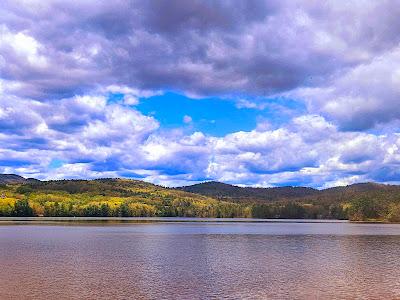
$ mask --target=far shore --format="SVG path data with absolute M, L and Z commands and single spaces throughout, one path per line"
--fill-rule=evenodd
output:
M 350 221 L 346 220 L 324 219 L 267 219 L 245 218 L 207 218 L 185 217 L 0 217 L 0 224 L 8 222 L 16 223 L 21 222 L 93 222 L 122 222 L 120 223 L 128 222 L 136 223 L 141 222 L 215 222 L 222 223 L 226 222 L 231 223 L 307 223 L 349 223 Z M 362 223 L 361 221 L 356 223 Z
M 105 223 L 141 223 L 164 222 L 206 222 L 229 223 L 342 223 L 365 224 L 400 224 L 399 222 L 392 222 L 381 220 L 376 220 L 354 221 L 348 220 L 326 219 L 267 219 L 245 218 L 208 218 L 186 217 L 50 217 L 38 216 L 36 217 L 0 217 L 0 224 L 32 223 L 72 222 Z

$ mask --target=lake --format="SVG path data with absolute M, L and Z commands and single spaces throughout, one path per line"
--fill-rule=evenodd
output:
M 60 222 L 55 219 L 34 221 L 25 219 L 15 220 L 0 218 L 0 299 L 351 299 L 389 299 L 400 298 L 400 224 L 365 224 L 342 222 L 330 222 L 238 220 L 160 219 L 108 220 L 108 222 L 80 220 L 72 222 Z

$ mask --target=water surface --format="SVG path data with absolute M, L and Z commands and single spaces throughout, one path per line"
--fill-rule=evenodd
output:
M 31 223 L 20 220 L 16 223 L 8 221 L 0 229 L 0 299 L 211 299 L 241 299 L 389 299 L 400 298 L 400 224 L 357 224 L 345 222 L 330 223 L 286 222 L 226 222 L 186 220 L 180 223 L 176 220 L 138 223 Z

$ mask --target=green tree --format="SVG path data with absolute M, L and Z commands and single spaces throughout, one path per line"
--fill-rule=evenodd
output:
M 272 207 L 269 205 L 253 205 L 252 208 L 251 214 L 253 218 L 260 218 L 264 219 L 273 218 L 277 217 L 274 214 Z
M 102 203 L 100 207 L 100 216 L 105 217 L 109 216 L 110 214 L 110 208 L 108 204 L 104 203 Z
M 363 198 L 358 198 L 352 201 L 351 204 L 349 211 L 349 219 L 355 221 L 362 221 L 370 219 L 375 219 L 379 218 L 379 213 L 381 209 L 377 204 L 377 203 L 374 199 L 365 197 L 361 197 Z
M 129 217 L 130 215 L 129 211 L 129 207 L 128 207 L 127 203 L 122 203 L 119 208 L 118 216 L 123 217 Z
M 281 208 L 279 217 L 281 218 L 288 219 L 301 219 L 305 218 L 306 212 L 305 208 L 302 206 L 296 203 L 289 202 Z
M 33 209 L 31 208 L 27 199 L 20 199 L 16 201 L 14 207 L 14 213 L 12 213 L 16 216 L 22 216 L 26 217 L 33 216 Z
M 391 206 L 390 204 L 389 212 L 386 219 L 391 222 L 400 222 L 400 204 L 392 204 Z

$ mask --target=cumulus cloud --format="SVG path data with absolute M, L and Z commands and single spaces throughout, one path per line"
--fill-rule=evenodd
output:
M 296 185 L 300 184 L 317 187 L 324 187 L 358 181 L 400 182 L 400 176 L 397 171 L 400 164 L 400 135 L 394 132 L 381 135 L 359 132 L 341 132 L 337 126 L 318 115 L 305 115 L 293 118 L 290 122 L 280 128 L 258 127 L 251 131 L 235 132 L 222 137 L 216 137 L 197 132 L 186 134 L 182 131 L 170 131 L 160 130 L 158 120 L 144 115 L 132 107 L 119 103 L 108 102 L 105 94 L 79 96 L 45 103 L 31 99 L 0 97 L 0 125 L 2 129 L 0 136 L 0 163 L 2 172 L 12 172 L 44 179 L 61 178 L 129 177 L 143 179 L 165 185 L 179 185 L 211 179 L 257 186 L 286 185 Z M 52 167 L 52 162 L 61 158 L 63 163 Z
M 400 121 L 399 91 L 400 77 L 400 7 L 396 1 L 353 1 L 344 3 L 335 1 L 312 2 L 308 1 L 137 1 L 27 1 L 3 0 L 0 8 L 0 171 L 44 178 L 87 178 L 124 176 L 144 179 L 161 184 L 172 185 L 212 179 L 235 183 L 263 186 L 287 184 L 301 184 L 318 187 L 362 181 L 399 182 L 400 138 L 394 125 Z M 142 100 L 171 90 L 192 95 L 234 99 L 237 108 L 253 109 L 286 119 L 278 128 L 261 116 L 255 130 L 235 132 L 218 138 L 205 133 L 163 129 L 154 117 L 147 116 L 136 109 Z M 280 101 L 298 100 L 306 105 L 304 109 L 271 101 L 279 96 Z M 63 165 L 50 167 L 52 161 L 62 159 Z M 185 115 L 181 121 L 191 123 L 191 116 Z
M 255 185 L 279 185 L 283 184 L 294 185 L 301 183 L 311 186 L 326 187 L 346 183 L 351 178 L 352 182 L 374 181 L 385 182 L 398 182 L 400 178 L 394 171 L 399 167 L 399 135 L 395 133 L 378 136 L 373 134 L 357 132 L 340 132 L 338 128 L 321 117 L 313 116 L 303 116 L 295 119 L 285 127 L 274 130 L 243 132 L 234 133 L 218 139 L 213 139 L 214 155 L 207 170 L 209 176 L 230 182 L 240 182 Z M 382 168 L 385 168 L 386 172 L 381 172 Z M 306 124 L 307 130 L 303 129 Z
M 343 129 L 350 130 L 363 130 L 372 128 L 379 124 L 386 123 L 400 118 L 400 107 L 399 103 L 400 97 L 400 47 L 392 51 L 374 59 L 369 63 L 358 66 L 339 76 L 325 87 L 299 89 L 293 95 L 306 99 L 309 103 L 310 110 L 326 115 L 340 124 Z

